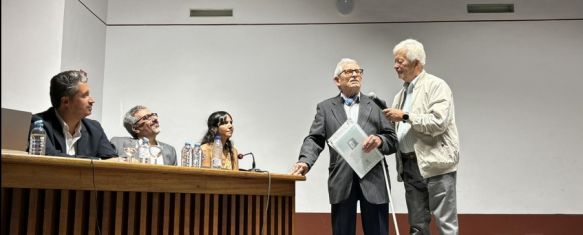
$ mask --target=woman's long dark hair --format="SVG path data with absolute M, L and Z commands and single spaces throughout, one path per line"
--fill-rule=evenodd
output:
M 214 142 L 214 138 L 218 133 L 218 129 L 220 125 L 225 124 L 228 116 L 233 120 L 232 116 L 228 113 L 224 111 L 218 111 L 211 114 L 208 119 L 207 123 L 208 129 L 202 140 L 201 139 L 202 144 L 207 144 L 207 143 L 211 144 Z M 223 145 L 223 152 L 227 154 L 228 156 L 232 157 L 233 152 L 232 151 L 233 146 L 231 141 L 229 138 Z

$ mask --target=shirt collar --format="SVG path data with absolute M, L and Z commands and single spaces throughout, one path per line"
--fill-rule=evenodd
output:
M 64 134 L 70 133 L 70 128 L 66 122 L 64 120 L 59 114 L 55 108 L 56 118 L 57 116 L 57 118 L 61 124 L 62 125 Z M 81 131 L 82 123 L 80 120 L 79 124 L 75 130 L 75 132 L 73 136 L 79 136 L 81 135 Z
M 402 85 L 406 88 L 404 89 L 413 89 L 418 81 L 420 77 L 421 77 L 425 74 L 425 70 L 421 70 L 423 71 L 417 76 L 409 83 L 406 82 Z

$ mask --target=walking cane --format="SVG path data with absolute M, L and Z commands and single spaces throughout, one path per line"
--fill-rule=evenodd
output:
M 387 165 L 386 160 L 383 155 L 383 161 L 382 159 L 383 165 L 383 172 L 384 174 L 387 191 L 387 193 L 389 200 L 389 205 L 390 209 L 389 214 L 391 210 L 393 212 L 392 215 L 392 216 L 396 233 L 396 235 L 400 235 L 398 227 L 395 213 L 396 213 L 393 206 L 393 201 L 391 195 L 391 191 L 389 185 L 389 181 L 387 169 L 388 169 L 388 163 Z

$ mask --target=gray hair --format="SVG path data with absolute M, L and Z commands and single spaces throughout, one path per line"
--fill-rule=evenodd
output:
M 128 132 L 133 138 L 137 138 L 137 133 L 135 133 L 134 128 L 133 130 L 134 124 L 139 120 L 133 115 L 139 111 L 145 109 L 147 109 L 147 107 L 141 105 L 137 105 L 132 108 L 124 115 L 123 124 L 125 128 Z
M 399 51 L 404 50 L 406 51 L 406 57 L 409 61 L 413 62 L 412 61 L 416 60 L 420 62 L 422 66 L 424 66 L 426 62 L 426 55 L 425 53 L 423 44 L 418 41 L 414 39 L 407 39 L 402 41 L 395 46 L 393 50 L 393 55 L 396 55 Z
M 358 64 L 357 61 L 354 60 L 349 58 L 343 58 L 338 62 L 334 72 L 334 77 L 338 77 L 343 70 L 342 67 L 342 65 L 349 63 L 354 63 Z
M 79 88 L 79 83 L 86 83 L 88 79 L 85 71 L 79 70 L 68 70 L 70 71 L 65 71 L 58 74 L 53 77 L 50 82 L 50 93 L 51 103 L 54 108 L 58 109 L 60 106 L 62 97 L 71 97 L 75 95 Z

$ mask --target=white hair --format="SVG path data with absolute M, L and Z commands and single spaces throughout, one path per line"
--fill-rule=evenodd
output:
M 334 72 L 334 77 L 338 77 L 343 70 L 342 67 L 343 64 L 352 63 L 356 63 L 357 65 L 357 61 L 354 60 L 349 58 L 344 58 L 339 61 L 341 62 L 338 62 Z
M 404 50 L 406 51 L 406 58 L 411 62 L 415 60 L 419 61 L 424 67 L 426 60 L 426 55 L 424 49 L 423 44 L 418 41 L 414 39 L 407 39 L 402 41 L 395 46 L 393 50 L 393 55 L 396 55 L 399 51 Z

